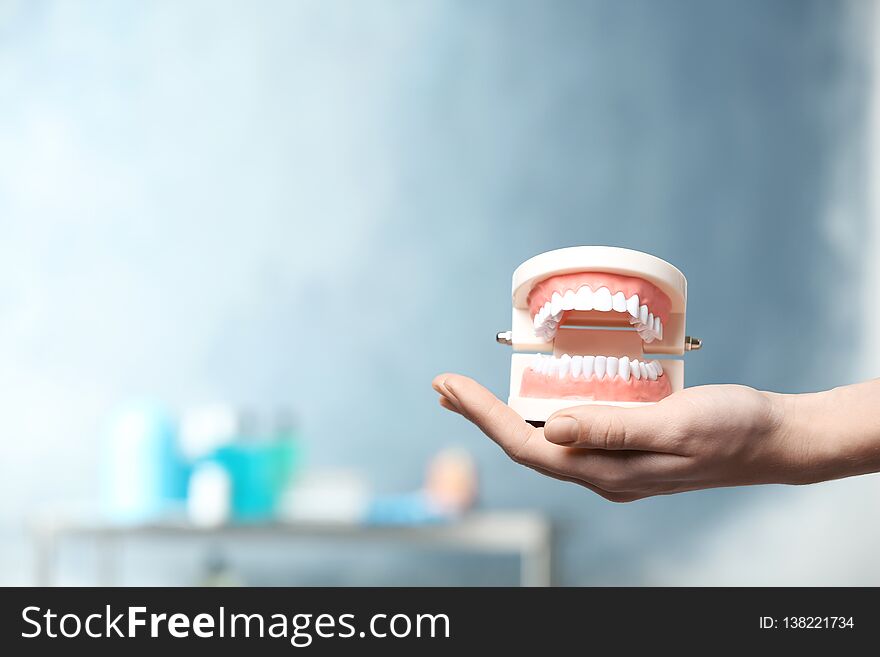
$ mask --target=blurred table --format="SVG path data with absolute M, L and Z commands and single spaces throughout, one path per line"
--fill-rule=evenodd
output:
M 118 548 L 121 541 L 141 538 L 186 539 L 234 537 L 238 539 L 269 540 L 330 540 L 345 543 L 359 543 L 365 541 L 383 541 L 407 546 L 455 549 L 481 553 L 518 554 L 520 558 L 520 582 L 522 586 L 548 586 L 552 585 L 553 535 L 549 520 L 540 514 L 526 511 L 471 512 L 460 519 L 447 522 L 415 525 L 376 525 L 334 522 L 280 522 L 257 524 L 234 524 L 213 528 L 198 527 L 183 521 L 171 520 L 146 524 L 126 525 L 60 515 L 45 515 L 32 524 L 36 547 L 36 575 L 38 585 L 47 586 L 54 584 L 57 553 L 64 538 L 77 537 L 95 540 L 102 553 L 99 562 L 98 582 L 109 587 L 118 583 Z

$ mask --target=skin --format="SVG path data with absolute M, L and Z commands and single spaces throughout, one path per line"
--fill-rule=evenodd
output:
M 627 502 L 651 496 L 718 487 L 763 484 L 805 484 L 880 471 L 880 379 L 811 394 L 778 394 L 736 385 L 716 385 L 687 388 L 649 406 L 630 408 L 585 405 L 560 411 L 549 418 L 544 428 L 534 428 L 475 380 L 456 374 L 441 374 L 432 381 L 442 407 L 468 418 L 507 453 L 514 461 L 553 478 L 578 484 L 614 502 Z

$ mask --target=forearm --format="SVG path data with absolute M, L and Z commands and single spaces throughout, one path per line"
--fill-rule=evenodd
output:
M 880 471 L 880 378 L 866 382 L 837 388 L 817 393 L 790 395 L 771 395 L 779 411 L 777 431 L 780 441 L 800 465 L 789 483 L 809 483 Z

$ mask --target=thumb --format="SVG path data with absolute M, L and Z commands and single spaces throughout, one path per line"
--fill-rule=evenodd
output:
M 554 414 L 546 421 L 543 434 L 548 441 L 561 445 L 594 449 L 617 450 L 667 451 L 670 443 L 669 436 L 675 425 L 674 419 L 658 404 L 628 408 L 603 405 L 586 405 L 565 409 Z

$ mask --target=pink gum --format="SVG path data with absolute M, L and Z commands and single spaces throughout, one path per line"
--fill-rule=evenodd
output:
M 556 374 L 540 374 L 528 368 L 523 374 L 520 392 L 520 396 L 538 398 L 571 399 L 581 399 L 587 401 L 618 401 L 651 402 L 657 401 L 671 394 L 671 385 L 667 376 L 661 376 L 655 381 L 642 379 L 638 380 L 631 378 L 626 381 L 619 377 L 598 379 L 594 376 L 588 379 L 566 377 L 560 380 Z
M 611 293 L 621 292 L 628 298 L 637 293 L 641 305 L 647 305 L 650 311 L 665 324 L 671 309 L 671 302 L 668 296 L 653 284 L 641 278 L 603 272 L 578 272 L 570 274 L 556 275 L 537 283 L 526 298 L 532 319 L 545 303 L 551 299 L 554 291 L 562 295 L 569 290 L 577 291 L 581 286 L 588 285 L 594 292 L 602 287 L 607 287 Z

